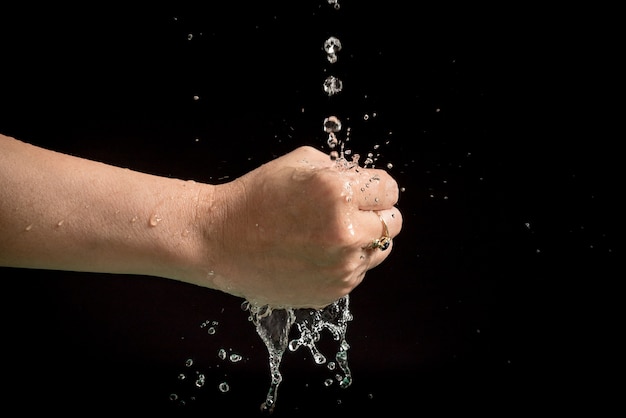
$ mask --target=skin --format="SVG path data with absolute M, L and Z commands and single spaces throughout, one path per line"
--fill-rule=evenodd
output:
M 49 150 L 0 134 L 0 266 L 155 276 L 218 290 L 246 299 L 252 303 L 277 307 L 321 308 L 348 294 L 361 283 L 367 271 L 377 266 L 389 256 L 394 242 L 385 251 L 366 247 L 384 233 L 383 218 L 393 239 L 402 229 L 402 216 L 395 206 L 398 199 L 398 184 L 384 170 L 340 167 L 321 151 L 305 145 L 271 161 L 226 184 L 214 185 L 147 174 Z

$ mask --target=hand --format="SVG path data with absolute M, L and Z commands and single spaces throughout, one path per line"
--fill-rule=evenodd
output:
M 385 234 L 385 223 L 390 237 L 395 237 L 401 231 L 402 217 L 395 205 L 398 199 L 398 185 L 385 170 L 356 167 L 341 169 L 326 154 L 306 145 L 297 149 L 262 166 L 227 184 L 216 186 L 214 203 L 206 230 L 211 249 L 212 266 L 209 272 L 216 287 L 228 293 L 240 296 L 255 304 L 288 307 L 321 308 L 350 293 L 363 279 L 367 271 L 380 264 L 390 254 L 393 243 L 385 250 L 370 247 L 372 242 Z M 215 223 L 216 213 L 221 220 Z

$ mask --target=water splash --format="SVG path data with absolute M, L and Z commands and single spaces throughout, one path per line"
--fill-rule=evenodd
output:
M 309 350 L 316 364 L 327 364 L 327 358 L 318 348 L 316 344 L 321 338 L 323 330 L 327 330 L 338 343 L 338 349 L 334 357 L 336 363 L 341 371 L 335 375 L 341 388 L 348 388 L 352 382 L 352 376 L 348 363 L 348 351 L 350 347 L 346 339 L 347 324 L 354 318 L 349 309 L 349 295 L 347 295 L 322 309 L 309 309 L 273 308 L 267 305 L 259 306 L 246 301 L 242 302 L 242 309 L 249 312 L 249 318 L 268 350 L 271 381 L 265 400 L 261 405 L 261 411 L 271 414 L 275 408 L 279 387 L 282 381 L 280 366 L 283 357 L 287 350 L 294 351 L 303 346 Z M 297 330 L 297 336 L 289 340 L 295 325 Z

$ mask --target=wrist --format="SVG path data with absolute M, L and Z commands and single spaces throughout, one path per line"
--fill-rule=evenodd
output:
M 193 231 L 188 249 L 187 255 L 183 262 L 179 264 L 179 276 L 174 278 L 190 283 L 222 291 L 226 293 L 238 296 L 243 296 L 239 288 L 226 278 L 231 276 L 233 268 L 241 261 L 240 254 L 245 245 L 237 239 L 233 248 L 233 238 L 229 236 L 233 224 L 239 225 L 243 220 L 240 215 L 240 211 L 245 191 L 240 180 L 235 180 L 228 183 L 217 185 L 199 184 L 198 196 L 195 204 L 190 212 L 192 216 L 192 220 L 188 222 L 192 227 L 188 229 Z
M 215 288 L 213 281 L 213 267 L 215 256 L 213 240 L 207 238 L 213 235 L 210 231 L 219 221 L 215 208 L 216 185 L 187 181 L 182 183 L 182 192 L 177 199 L 172 199 L 163 210 L 163 219 L 167 217 L 174 221 L 174 226 L 166 229 L 161 252 L 154 253 L 155 263 L 159 268 L 155 275 L 177 280 L 188 283 L 210 288 Z

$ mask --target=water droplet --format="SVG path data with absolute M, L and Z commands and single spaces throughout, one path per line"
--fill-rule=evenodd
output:
M 29 231 L 33 228 L 33 224 L 29 224 L 29 225 L 25 227 L 25 231 Z
M 323 84 L 323 88 L 326 93 L 330 96 L 332 96 L 342 91 L 343 87 L 343 82 L 338 78 L 334 76 L 330 76 L 325 79 Z
M 327 142 L 327 144 L 331 149 L 335 148 L 338 144 L 338 140 L 335 134 L 331 132 L 329 135 Z
M 195 383 L 196 387 L 200 387 L 204 386 L 206 379 L 205 375 L 203 374 L 199 374 L 197 379 Z
M 337 54 L 342 48 L 341 41 L 337 38 L 331 35 L 324 43 L 323 47 L 327 55 L 327 58 L 330 63 L 335 63 L 337 60 Z
M 338 10 L 340 9 L 340 5 L 338 1 L 339 0 L 327 0 L 329 5 L 334 6 L 332 7 L 336 10 Z
M 295 351 L 300 347 L 301 343 L 302 342 L 298 339 L 294 339 L 289 342 L 289 346 L 288 347 L 290 351 Z
M 159 216 L 160 215 L 154 214 L 150 217 L 149 224 L 150 226 L 155 227 L 159 224 L 158 223 L 163 219 Z
M 335 54 L 341 50 L 342 46 L 341 42 L 338 38 L 334 36 L 330 36 L 324 43 L 324 50 L 329 54 Z
M 61 227 L 64 223 L 64 220 L 60 220 L 57 224 L 57 227 Z
M 330 116 L 326 118 L 325 118 L 323 123 L 324 131 L 328 133 L 334 133 L 339 132 L 342 128 L 342 124 L 340 120 L 335 116 Z
M 234 363 L 237 362 L 241 361 L 244 358 L 240 355 L 235 353 L 232 353 L 229 357 L 230 361 Z

